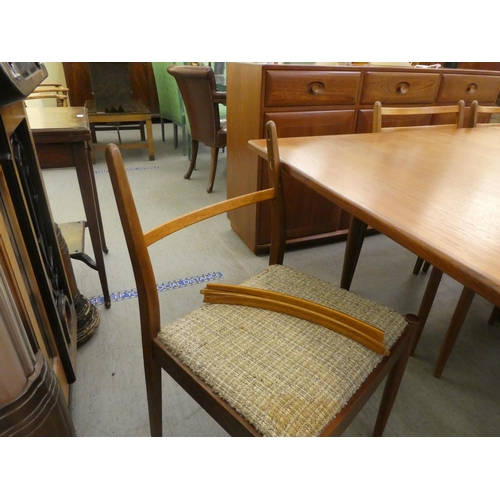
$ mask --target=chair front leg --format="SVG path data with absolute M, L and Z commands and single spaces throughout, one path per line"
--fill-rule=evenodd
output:
M 212 192 L 217 166 L 219 148 L 217 148 L 213 147 L 212 149 L 211 147 L 211 165 L 210 169 L 209 182 L 207 188 L 207 192 L 210 193 Z

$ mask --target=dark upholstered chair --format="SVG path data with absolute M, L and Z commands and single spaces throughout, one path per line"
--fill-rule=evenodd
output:
M 403 316 L 387 308 L 321 280 L 283 265 L 286 224 L 275 126 L 271 121 L 266 128 L 268 147 L 270 188 L 223 201 L 172 220 L 143 233 L 119 150 L 115 145 L 107 145 L 106 158 L 137 285 L 150 424 L 152 436 L 162 435 L 162 406 L 161 373 L 162 368 L 232 436 L 317 436 L 341 434 L 380 384 L 387 378 L 374 433 L 381 436 L 387 421 L 405 369 L 417 318 L 411 315 Z M 172 233 L 216 215 L 265 200 L 271 200 L 273 229 L 269 266 L 239 286 L 209 284 L 202 291 L 206 304 L 162 327 L 157 286 L 147 247 Z
M 213 69 L 207 66 L 191 66 L 170 66 L 167 71 L 175 78 L 182 96 L 189 123 L 192 142 L 190 166 L 184 177 L 189 180 L 195 168 L 199 142 L 203 143 L 211 149 L 211 164 L 207 192 L 212 192 L 216 172 L 219 149 L 226 147 L 226 123 L 220 119 L 219 104 L 226 104 L 226 92 L 217 92 Z

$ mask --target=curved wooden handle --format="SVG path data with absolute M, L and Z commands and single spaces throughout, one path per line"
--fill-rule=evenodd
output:
M 383 331 L 356 318 L 331 308 L 307 300 L 281 293 L 258 288 L 219 284 L 208 284 L 201 292 L 204 296 L 204 303 L 219 303 L 255 307 L 286 314 L 318 324 L 347 337 L 382 355 L 389 355 L 389 351 L 385 348 Z

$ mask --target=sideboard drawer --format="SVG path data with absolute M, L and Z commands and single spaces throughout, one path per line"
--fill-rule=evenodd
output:
M 361 76 L 361 72 L 313 71 L 292 71 L 270 70 L 266 72 L 265 106 L 315 106 L 355 104 L 356 103 Z
M 461 100 L 468 102 L 475 100 L 481 103 L 495 103 L 498 95 L 500 83 L 498 77 L 482 75 L 469 75 L 443 74 L 442 81 L 438 94 L 437 103 L 455 103 Z
M 280 111 L 276 112 L 264 113 L 264 124 L 271 120 L 275 122 L 277 131 L 279 137 L 296 137 L 328 135 L 349 134 L 354 133 L 355 129 L 356 113 L 354 109 L 342 109 L 340 110 L 302 111 Z
M 366 72 L 364 80 L 361 101 L 364 104 L 370 104 L 379 101 L 383 104 L 416 104 L 431 103 L 435 97 L 439 83 L 440 75 L 436 74 L 393 72 Z

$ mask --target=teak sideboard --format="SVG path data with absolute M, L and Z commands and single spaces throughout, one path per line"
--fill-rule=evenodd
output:
M 495 105 L 500 88 L 500 72 L 456 69 L 435 69 L 407 67 L 289 65 L 253 63 L 227 63 L 227 115 L 228 125 L 227 158 L 227 198 L 268 186 L 264 161 L 248 149 L 248 140 L 263 138 L 264 124 L 271 119 L 277 124 L 278 137 L 310 136 L 361 133 L 371 133 L 373 106 L 377 100 L 386 105 L 449 105 L 464 99 L 467 108 L 473 100 L 486 105 Z M 283 179 L 286 199 L 287 221 L 287 245 L 297 245 L 338 240 L 346 237 L 350 219 L 350 215 L 303 184 L 284 174 Z M 270 206 L 248 207 L 228 214 L 232 228 L 255 254 L 268 252 L 270 237 Z M 405 125 L 426 125 L 447 123 L 449 116 L 414 116 L 402 123 L 398 120 L 385 124 L 390 126 Z

